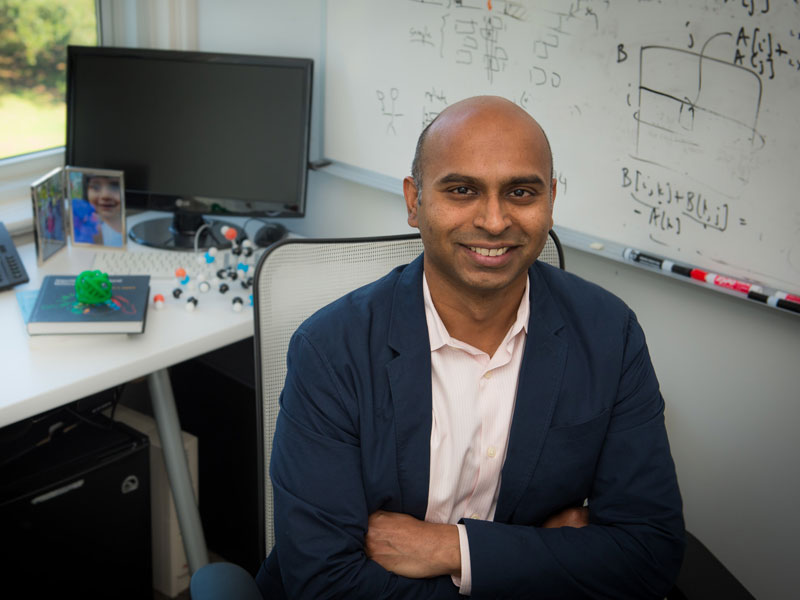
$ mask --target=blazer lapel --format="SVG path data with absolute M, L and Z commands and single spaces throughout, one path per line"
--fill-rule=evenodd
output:
M 514 511 L 531 479 L 550 425 L 557 399 L 567 355 L 567 343 L 557 336 L 556 332 L 563 327 L 563 320 L 547 287 L 535 266 L 530 269 L 531 287 L 531 309 L 526 344 L 519 377 L 517 394 L 505 463 L 502 472 L 501 486 L 495 516 L 496 521 L 509 522 Z
M 422 255 L 403 271 L 396 286 L 390 315 L 389 344 L 398 354 L 387 366 L 396 429 L 398 474 L 402 499 L 403 512 L 419 519 L 424 519 L 427 507 L 430 467 L 430 441 L 432 422 L 430 347 L 428 341 L 428 331 L 425 317 L 422 287 Z

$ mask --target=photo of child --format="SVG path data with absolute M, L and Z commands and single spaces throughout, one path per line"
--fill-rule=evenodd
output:
M 125 243 L 124 189 L 122 172 L 87 169 L 68 168 L 68 181 L 73 243 L 115 247 L 122 247 Z
M 35 224 L 34 231 L 38 261 L 40 265 L 67 244 L 67 234 L 65 224 L 64 192 L 63 175 L 61 167 L 52 171 L 32 184 L 31 189 Z

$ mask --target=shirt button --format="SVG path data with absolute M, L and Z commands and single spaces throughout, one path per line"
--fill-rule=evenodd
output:
M 478 514 L 477 513 L 473 513 L 470 517 L 472 519 L 478 520 L 480 518 Z
M 484 379 L 491 379 L 492 375 L 491 372 L 486 372 L 483 376 Z
M 495 447 L 491 446 L 493 447 L 489 447 L 487 451 L 487 456 L 490 458 L 494 458 L 496 455 L 496 451 Z

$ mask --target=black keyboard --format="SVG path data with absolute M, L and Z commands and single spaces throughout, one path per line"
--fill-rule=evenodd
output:
M 2 222 L 0 222 L 0 291 L 4 290 L 29 281 L 29 278 L 10 235 Z

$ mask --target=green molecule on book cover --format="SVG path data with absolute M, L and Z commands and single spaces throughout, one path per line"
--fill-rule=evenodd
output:
M 99 304 L 108 302 L 112 296 L 112 286 L 107 273 L 96 270 L 94 271 L 84 271 L 78 275 L 75 281 L 75 289 L 76 299 L 80 302 L 87 304 Z

